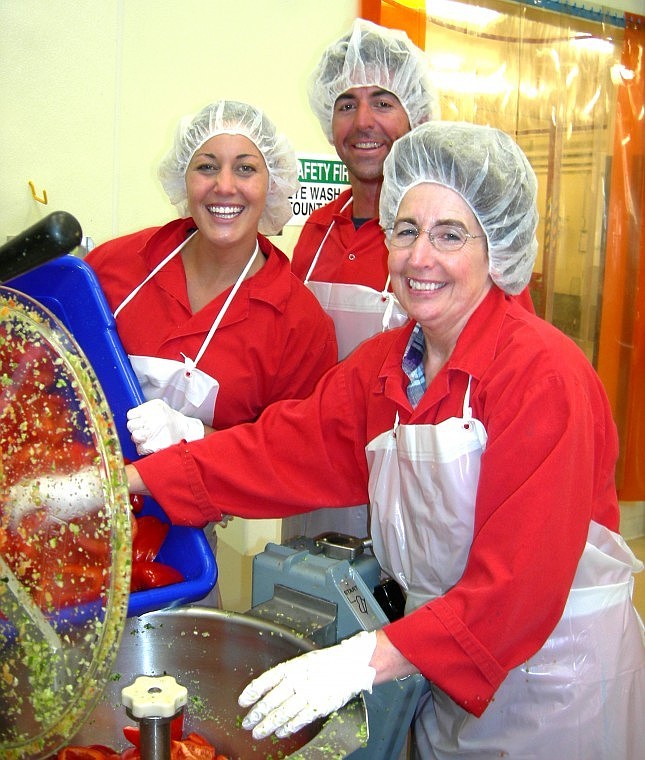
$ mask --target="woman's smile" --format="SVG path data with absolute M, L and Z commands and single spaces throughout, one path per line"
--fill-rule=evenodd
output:
M 207 205 L 206 207 L 211 215 L 219 219 L 226 220 L 230 220 L 235 218 L 243 212 L 245 208 L 243 205 Z
M 407 278 L 408 287 L 414 291 L 434 292 L 440 290 L 446 286 L 447 282 L 421 280 L 414 278 Z

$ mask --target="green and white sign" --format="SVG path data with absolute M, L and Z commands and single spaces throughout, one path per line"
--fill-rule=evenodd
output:
M 287 224 L 302 226 L 311 212 L 335 199 L 339 194 L 349 187 L 347 168 L 339 158 L 326 155 L 298 154 L 297 158 L 298 162 L 298 178 L 301 186 L 298 192 L 290 197 L 293 215 Z

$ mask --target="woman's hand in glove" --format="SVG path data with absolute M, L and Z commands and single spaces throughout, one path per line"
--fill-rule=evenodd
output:
M 160 399 L 153 399 L 131 409 L 127 413 L 127 427 L 139 455 L 151 454 L 183 440 L 191 441 L 203 438 L 205 434 L 204 425 L 200 419 L 188 417 L 173 409 L 165 402 Z
M 45 475 L 17 483 L 9 488 L 4 503 L 4 515 L 10 524 L 14 525 L 27 514 L 40 509 L 46 510 L 51 518 L 68 521 L 99 508 L 106 502 L 99 473 L 96 469 L 87 468 L 68 475 Z
M 319 650 L 315 650 L 278 665 L 267 671 L 249 684 L 240 695 L 238 702 L 243 707 L 254 705 L 241 723 L 244 728 L 253 730 L 254 739 L 262 739 L 274 732 L 277 737 L 282 738 L 291 735 L 316 719 L 326 716 L 341 707 L 362 690 L 371 692 L 376 670 L 369 665 L 376 646 L 376 632 L 363 631 L 334 646 Z

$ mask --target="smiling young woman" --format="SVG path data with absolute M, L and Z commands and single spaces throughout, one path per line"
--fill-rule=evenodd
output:
M 292 274 L 288 258 L 265 236 L 278 233 L 291 216 L 289 197 L 297 190 L 297 162 L 290 144 L 261 110 L 239 101 L 220 100 L 208 105 L 191 119 L 180 122 L 173 146 L 159 168 L 160 181 L 182 217 L 160 227 L 148 228 L 97 247 L 85 259 L 95 270 L 115 317 L 118 333 L 137 375 L 146 402 L 128 412 L 127 427 L 140 455 L 152 453 L 179 441 L 202 439 L 214 430 L 254 420 L 274 401 L 308 395 L 321 375 L 337 360 L 337 346 L 332 322 L 306 287 Z

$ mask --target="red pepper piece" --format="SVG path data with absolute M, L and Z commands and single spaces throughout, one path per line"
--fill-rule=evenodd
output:
M 191 733 L 180 742 L 175 741 L 171 742 L 171 760 L 216 760 L 216 752 L 215 747 L 208 742 L 200 735 L 196 733 Z
M 184 581 L 184 575 L 178 570 L 171 566 L 157 562 L 138 562 L 133 564 L 132 568 L 131 583 L 131 591 L 133 592 L 166 586 Z
M 170 732 L 171 740 L 181 740 L 183 734 L 184 718 L 184 714 L 182 713 L 171 721 L 170 726 Z M 139 726 L 132 726 L 128 725 L 123 727 L 123 732 L 125 739 L 137 748 L 140 746 L 140 730 Z
M 138 726 L 132 726 L 128 725 L 123 727 L 123 733 L 126 740 L 132 744 L 138 749 L 140 745 L 140 730 Z
M 144 505 L 144 501 L 145 497 L 140 494 L 131 494 L 129 498 L 132 510 L 134 514 L 139 514 L 142 510 Z
M 104 582 L 103 569 L 79 564 L 68 564 L 59 569 L 54 568 L 53 575 L 44 577 L 41 586 L 34 592 L 34 599 L 39 606 L 45 610 L 57 609 L 92 602 L 100 597 Z
M 144 515 L 136 518 L 137 524 L 137 533 L 133 540 L 132 553 L 132 559 L 133 563 L 144 562 L 152 562 L 156 557 L 170 529 L 170 525 L 153 515 Z

